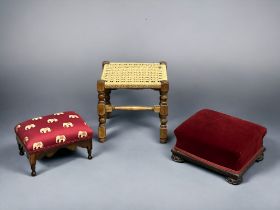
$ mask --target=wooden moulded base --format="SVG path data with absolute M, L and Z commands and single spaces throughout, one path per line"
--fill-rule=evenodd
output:
M 32 172 L 31 171 L 31 176 L 36 176 L 36 169 L 35 171 L 36 161 L 38 160 L 45 156 L 47 157 L 51 157 L 60 149 L 65 148 L 73 151 L 74 150 L 78 147 L 86 148 L 88 153 L 88 158 L 89 160 L 93 158 L 92 155 L 92 139 L 84 141 L 81 141 L 73 143 L 67 145 L 63 145 L 53 148 L 40 152 L 33 153 L 29 153 L 17 136 L 17 140 L 19 151 L 19 153 L 22 157 L 26 152 L 26 155 L 29 160 Z
M 208 161 L 203 161 L 199 158 L 195 158 L 194 155 L 187 155 L 184 151 L 184 153 L 174 148 L 171 150 L 172 154 L 171 159 L 176 162 L 181 163 L 186 162 L 186 161 L 194 164 L 199 165 L 205 168 L 218 173 L 226 177 L 226 181 L 231 184 L 233 185 L 237 185 L 241 183 L 243 179 L 242 178 L 244 174 L 253 163 L 262 161 L 264 158 L 264 153 L 265 149 L 263 146 L 256 155 L 239 171 L 237 172 L 230 169 L 226 169 L 225 167 L 220 167 L 216 164 L 212 163 Z

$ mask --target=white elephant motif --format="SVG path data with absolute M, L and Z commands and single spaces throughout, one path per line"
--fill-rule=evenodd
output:
M 59 115 L 57 116 L 64 114 L 63 112 L 57 112 L 59 113 L 55 113 L 54 115 Z
M 52 119 L 48 119 L 47 122 L 47 123 L 51 123 L 56 122 L 59 120 L 55 118 L 50 118 Z
M 69 118 L 79 118 L 79 116 L 77 115 L 69 115 Z
M 16 126 L 16 131 L 17 133 L 20 127 L 21 129 L 21 125 L 20 124 Z
M 80 131 L 79 130 L 78 135 L 79 140 L 80 138 L 84 138 L 87 137 L 87 132 L 85 131 Z
M 59 135 L 57 136 L 56 137 L 56 143 L 61 143 L 66 141 L 66 139 L 65 135 Z
M 25 125 L 25 130 L 30 130 L 31 128 L 35 128 L 36 127 L 35 124 L 30 124 L 26 126 Z
M 37 150 L 38 149 L 43 148 L 43 142 L 40 141 L 40 142 L 33 143 L 33 150 Z
M 40 129 L 40 133 L 46 133 L 51 132 L 51 129 L 48 127 L 44 128 L 42 128 Z
M 63 127 L 66 128 L 73 127 L 74 126 L 73 123 L 69 122 L 65 122 L 67 123 L 63 123 Z
M 32 121 L 36 121 L 42 119 L 42 117 L 36 117 L 32 119 Z
M 29 139 L 26 135 L 26 137 L 24 137 L 24 143 L 26 143 L 30 140 Z

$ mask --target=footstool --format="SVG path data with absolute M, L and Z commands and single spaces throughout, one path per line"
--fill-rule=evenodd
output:
M 205 109 L 196 113 L 176 128 L 174 132 L 177 139 L 176 145 L 172 148 L 172 159 L 177 162 L 181 162 L 188 161 L 202 166 L 226 176 L 226 180 L 231 184 L 240 184 L 242 181 L 242 177 L 245 172 L 254 162 L 263 160 L 263 154 L 264 150 L 263 143 L 263 139 L 266 133 L 266 129 L 262 126 L 228 115 L 207 109 Z
M 31 173 L 32 177 L 36 175 L 35 167 L 36 161 L 44 156 L 51 157 L 55 152 L 61 148 L 67 148 L 73 150 L 78 146 L 80 147 L 87 148 L 88 154 L 88 159 L 92 159 L 91 150 L 92 152 L 92 143 L 93 131 L 80 116 L 76 113 L 72 111 L 64 112 L 57 113 L 50 115 L 38 117 L 28 120 L 16 125 L 15 129 L 16 137 L 18 145 L 20 155 L 24 155 L 25 151 L 31 166 Z
M 110 118 L 111 112 L 115 110 L 123 110 L 139 111 L 147 110 L 152 111 L 159 113 L 160 121 L 160 143 L 167 143 L 167 126 L 168 104 L 167 104 L 169 85 L 167 78 L 167 65 L 164 61 L 157 63 L 115 63 L 107 61 L 103 61 L 103 69 L 101 79 L 97 81 L 98 101 L 97 109 L 99 117 L 99 121 L 98 136 L 100 142 L 104 142 L 106 138 L 106 118 Z M 111 91 L 117 89 L 150 89 L 155 90 L 160 92 L 160 100 L 159 105 L 151 106 L 115 106 L 111 105 L 110 99 L 110 95 Z

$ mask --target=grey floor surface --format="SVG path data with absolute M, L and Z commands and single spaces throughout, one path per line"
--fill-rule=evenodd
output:
M 279 96 L 280 84 L 280 30 L 279 26 L 280 14 L 280 2 L 271 0 L 232 0 L 227 1 L 157 0 L 101 0 L 68 1 L 64 0 L 0 0 L 0 210 L 47 210 L 51 209 L 140 210 L 187 210 L 228 210 L 246 209 L 280 210 L 280 133 L 279 112 L 280 102 Z M 130 62 L 156 62 L 162 60 L 167 61 L 170 86 L 169 99 L 169 140 L 167 144 L 159 144 L 159 120 L 157 114 L 146 112 L 115 112 L 107 124 L 108 140 L 103 144 L 98 142 L 95 134 L 92 160 L 87 160 L 86 149 L 79 149 L 75 152 L 61 152 L 52 158 L 37 161 L 37 177 L 31 177 L 29 164 L 26 158 L 19 156 L 13 129 L 16 124 L 29 118 L 61 111 L 73 110 L 79 113 L 96 132 L 98 125 L 96 111 L 97 98 L 96 83 L 101 74 L 101 64 L 103 60 Z M 252 121 L 263 125 L 269 129 L 264 141 L 266 149 L 264 161 L 253 165 L 244 176 L 244 182 L 238 186 L 229 185 L 223 177 L 191 164 L 179 164 L 170 160 L 170 151 L 176 140 L 172 132 L 180 123 L 198 110 L 206 107 Z M 151 105 L 158 104 L 158 92 L 148 91 L 116 91 L 112 93 L 112 103 L 116 105 Z

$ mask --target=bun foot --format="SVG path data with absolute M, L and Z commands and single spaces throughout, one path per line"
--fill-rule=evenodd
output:
M 180 157 L 174 154 L 172 154 L 171 159 L 175 162 L 181 163 L 185 162 L 184 159 L 183 159 Z
M 242 177 L 235 177 L 237 178 L 230 177 L 226 177 L 226 181 L 230 184 L 234 185 L 238 185 L 242 183 Z
M 19 151 L 19 155 L 22 156 L 24 155 L 24 151 L 20 150 L 22 151 Z
M 88 159 L 91 160 L 93 158 L 92 155 L 88 155 Z
M 264 153 L 260 154 L 256 160 L 256 162 L 259 162 L 263 160 L 264 158 Z

